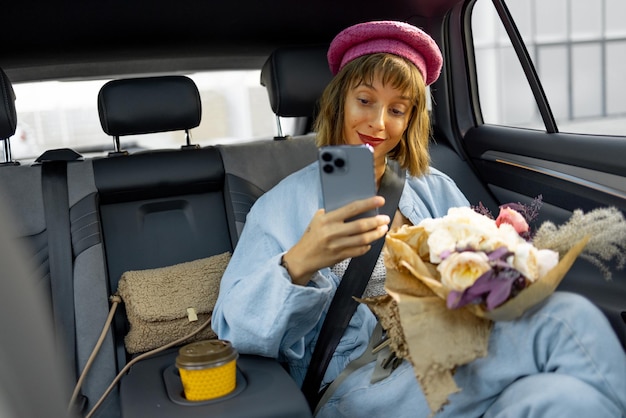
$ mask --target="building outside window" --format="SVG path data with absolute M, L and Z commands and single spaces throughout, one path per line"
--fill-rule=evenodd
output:
M 597 0 L 592 2 L 583 0 L 508 0 L 507 5 L 518 27 L 534 64 L 561 132 L 615 135 L 626 135 L 626 69 L 626 25 L 623 18 L 626 14 L 626 3 L 622 0 Z M 485 123 L 544 129 L 533 97 L 520 65 L 491 1 L 478 0 L 474 7 L 472 25 L 482 113 Z

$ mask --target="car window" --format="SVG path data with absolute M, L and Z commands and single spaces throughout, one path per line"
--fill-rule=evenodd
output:
M 573 133 L 626 135 L 626 79 L 623 75 L 626 68 L 626 25 L 620 16 L 626 15 L 626 3 L 619 0 L 600 0 L 593 2 L 581 0 L 531 0 L 506 2 L 535 66 L 560 131 Z M 505 30 L 491 2 L 477 0 L 472 15 L 472 23 L 481 111 L 485 123 L 531 128 L 545 129 L 533 96 Z
M 14 84 L 18 124 L 15 135 L 11 139 L 11 150 L 13 159 L 20 160 L 34 159 L 47 149 L 62 148 L 71 148 L 86 156 L 105 154 L 113 150 L 113 139 L 103 132 L 99 120 L 97 105 L 97 96 L 100 89 L 108 80 L 91 80 L 87 81 L 52 81 Z M 213 144 L 266 138 L 271 139 L 277 132 L 276 119 L 270 107 L 268 96 L 264 87 L 260 85 L 260 70 L 218 71 L 188 74 L 198 87 L 202 103 L 202 120 L 200 126 L 191 130 L 192 142 L 204 146 Z M 163 133 L 121 137 L 121 148 L 131 151 L 141 149 L 176 148 L 185 144 L 184 132 Z M 284 134 L 288 134 L 293 124 L 290 120 L 281 120 L 281 126 Z

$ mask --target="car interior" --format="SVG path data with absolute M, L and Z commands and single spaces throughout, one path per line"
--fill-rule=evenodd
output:
M 505 202 L 529 202 L 541 194 L 544 202 L 539 220 L 565 221 L 573 210 L 612 206 L 626 212 L 626 137 L 559 132 L 532 62 L 503 0 L 492 1 L 515 45 L 545 127 L 537 130 L 484 123 L 480 110 L 469 21 L 474 3 L 487 0 L 426 0 L 290 2 L 286 1 L 221 3 L 156 1 L 146 6 L 120 1 L 89 4 L 72 0 L 62 11 L 53 2 L 30 8 L 24 3 L 12 2 L 15 38 L 0 59 L 0 132 L 4 153 L 0 168 L 2 274 L 0 284 L 4 297 L 2 334 L 0 369 L 0 416 L 30 417 L 35 416 L 83 416 L 90 411 L 125 364 L 132 359 L 123 342 L 129 326 L 124 309 L 118 309 L 81 389 L 78 405 L 68 412 L 65 404 L 77 379 L 87 363 L 109 313 L 109 300 L 124 272 L 169 266 L 235 250 L 249 210 L 256 200 L 285 177 L 316 160 L 315 134 L 311 129 L 318 99 L 331 77 L 325 54 L 331 38 L 347 25 L 367 20 L 392 19 L 407 21 L 428 31 L 445 53 L 442 77 L 431 87 L 433 136 L 430 148 L 432 166 L 451 176 L 472 204 L 481 203 L 494 212 Z M 243 354 L 238 358 L 239 386 L 235 394 L 214 401 L 196 402 L 184 400 L 174 366 L 176 347 L 136 363 L 93 414 L 98 417 L 311 417 L 311 412 L 299 388 L 278 360 Z M 95 98 L 101 127 L 113 144 L 105 156 L 85 157 L 71 148 L 48 149 L 31 164 L 12 159 L 9 139 L 15 132 L 18 121 L 12 84 L 38 80 L 91 79 L 109 77 Z M 257 69 L 279 127 L 274 138 L 243 138 L 238 144 L 197 145 L 189 134 L 201 121 L 202 98 L 194 82 L 183 74 L 198 70 L 215 71 L 234 68 Z M 606 315 L 626 350 L 626 273 L 616 269 L 611 280 L 604 280 L 594 265 L 579 259 L 559 287 L 588 296 Z M 169 131 L 186 133 L 178 148 L 127 151 L 126 137 Z M 282 133 L 279 122 L 289 117 L 297 121 L 295 134 Z M 62 47 L 62 52 L 52 52 L 55 43 Z

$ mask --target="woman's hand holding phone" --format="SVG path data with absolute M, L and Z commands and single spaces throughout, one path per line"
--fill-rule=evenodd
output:
M 377 215 L 359 218 L 358 215 L 369 212 L 375 212 L 384 205 L 384 198 L 380 196 L 375 196 L 364 199 L 356 200 L 330 212 L 320 209 L 315 213 L 310 223 L 299 241 L 282 257 L 294 284 L 306 285 L 314 272 L 322 268 L 329 267 L 347 258 L 357 257 L 366 253 L 371 247 L 371 243 L 384 236 L 387 231 L 390 220 L 387 215 Z
M 324 208 L 317 211 L 300 240 L 283 257 L 283 264 L 287 269 L 294 283 L 306 285 L 313 273 L 322 268 L 329 267 L 345 259 L 363 255 L 371 248 L 370 244 L 383 236 L 387 231 L 390 220 L 387 215 L 378 215 L 378 209 L 384 205 L 384 198 L 376 195 L 376 189 L 372 148 L 368 146 L 340 145 L 320 148 L 318 154 L 320 178 Z

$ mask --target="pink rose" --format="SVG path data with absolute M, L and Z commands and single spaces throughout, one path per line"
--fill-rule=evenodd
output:
M 528 232 L 529 226 L 524 217 L 518 212 L 510 208 L 505 207 L 500 209 L 499 215 L 496 220 L 496 224 L 499 228 L 499 226 L 504 223 L 512 225 L 518 234 L 522 234 Z

